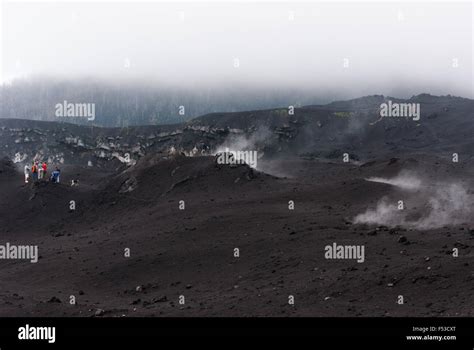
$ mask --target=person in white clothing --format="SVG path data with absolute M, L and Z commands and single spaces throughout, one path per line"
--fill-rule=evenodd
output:
M 25 183 L 28 183 L 29 181 L 30 173 L 30 169 L 28 165 L 25 165 L 24 170 L 25 179 Z

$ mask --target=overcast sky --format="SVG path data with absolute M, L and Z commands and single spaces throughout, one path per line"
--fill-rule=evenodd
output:
M 398 3 L 271 3 L 138 3 L 130 2 L 110 3 L 15 2 L 2 4 L 2 81 L 8 81 L 15 77 L 45 75 L 61 78 L 93 77 L 97 79 L 147 81 L 165 85 L 169 84 L 194 88 L 240 84 L 256 87 L 300 88 L 315 91 L 339 90 L 353 96 L 372 94 L 412 95 L 425 92 L 473 97 L 473 64 L 472 3 L 442 2 L 412 4 L 408 2 Z

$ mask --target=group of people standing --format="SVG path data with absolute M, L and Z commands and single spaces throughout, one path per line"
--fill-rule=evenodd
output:
M 24 166 L 25 183 L 29 183 L 30 179 L 34 182 L 41 180 L 46 179 L 48 166 L 46 162 L 41 163 L 38 161 L 34 161 L 31 167 L 27 165 Z M 59 183 L 60 173 L 59 168 L 55 168 L 57 169 L 51 173 L 50 181 L 55 183 Z

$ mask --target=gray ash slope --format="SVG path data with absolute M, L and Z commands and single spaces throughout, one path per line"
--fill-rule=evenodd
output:
M 441 188 L 444 181 L 466 183 L 469 197 L 473 195 L 472 101 L 458 98 L 420 95 L 422 115 L 419 127 L 415 121 L 387 119 L 372 125 L 382 97 L 377 96 L 323 106 L 313 106 L 297 109 L 294 116 L 288 116 L 285 109 L 205 116 L 180 125 L 118 129 L 88 128 L 67 124 L 17 120 L 0 120 L 2 153 L 7 156 L 0 164 L 0 226 L 2 243 L 38 245 L 41 258 L 35 265 L 26 261 L 0 260 L 2 316 L 406 316 L 473 316 L 474 306 L 473 264 L 474 215 L 459 223 L 424 229 L 402 225 L 354 224 L 354 218 L 377 204 L 384 197 L 395 202 L 403 197 L 409 212 L 418 215 L 434 190 L 409 192 L 388 184 L 365 181 L 371 177 L 394 178 L 403 171 L 409 171 Z M 254 170 L 245 165 L 232 166 L 217 164 L 206 148 L 203 156 L 190 156 L 194 147 L 217 148 L 227 142 L 255 147 L 265 155 L 260 161 L 265 169 L 266 161 L 286 170 L 288 177 L 277 177 Z M 24 185 L 19 163 L 12 163 L 16 153 L 28 160 L 38 153 L 53 157 L 63 170 L 63 184 Z M 365 262 L 360 264 L 352 260 L 326 260 L 323 247 L 332 243 L 365 245 Z M 343 163 L 338 152 L 346 152 L 351 145 L 360 162 Z M 124 165 L 118 157 L 129 151 L 137 163 Z M 460 163 L 451 163 L 452 152 L 460 153 Z M 67 186 L 70 179 L 80 179 L 79 187 Z M 351 118 L 365 121 L 356 128 L 351 125 Z M 76 211 L 69 210 L 70 199 L 77 201 Z M 295 295 L 295 306 L 288 305 L 288 295 Z M 404 295 L 405 305 L 396 304 L 399 295 Z M 76 297 L 77 305 L 69 305 L 70 294 Z M 179 295 L 185 295 L 186 305 L 178 304 Z M 289 200 L 295 201 L 295 211 L 288 210 Z M 453 259 L 452 248 L 459 249 L 459 257 Z M 240 258 L 234 258 L 234 248 L 240 248 Z M 125 248 L 130 248 L 131 257 L 124 257 Z M 177 149 L 176 155 L 169 152 L 171 145 Z M 186 210 L 178 210 L 183 199 Z

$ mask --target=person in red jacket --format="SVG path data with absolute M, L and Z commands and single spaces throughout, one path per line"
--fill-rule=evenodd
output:
M 46 178 L 47 170 L 47 163 L 45 162 L 43 162 L 42 167 L 43 172 L 42 177 L 45 178 Z

